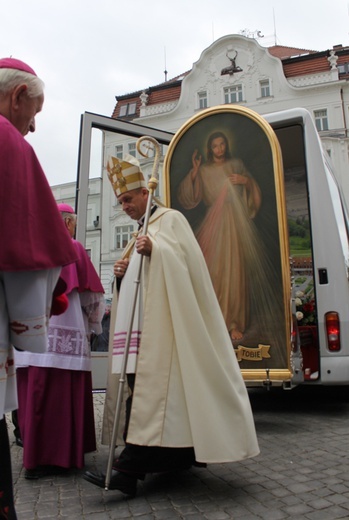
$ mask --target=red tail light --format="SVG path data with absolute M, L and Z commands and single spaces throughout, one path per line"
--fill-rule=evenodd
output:
M 328 348 L 331 351 L 339 351 L 341 347 L 340 344 L 340 325 L 339 316 L 337 312 L 329 312 L 325 314 L 325 320 L 327 336 Z

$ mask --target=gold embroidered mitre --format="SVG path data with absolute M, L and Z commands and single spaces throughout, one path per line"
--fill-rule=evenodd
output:
M 112 185 L 114 192 L 117 197 L 126 192 L 139 188 L 146 187 L 146 184 L 142 173 L 138 164 L 133 164 L 130 162 L 123 160 L 121 161 L 117 158 L 111 156 L 108 161 L 107 166 L 108 177 Z M 130 157 L 131 161 L 133 158 L 131 155 Z

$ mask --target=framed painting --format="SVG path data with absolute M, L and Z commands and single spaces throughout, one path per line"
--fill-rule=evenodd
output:
M 291 338 L 290 277 L 286 214 L 281 151 L 273 129 L 262 117 L 249 109 L 233 105 L 223 105 L 201 111 L 190 119 L 180 128 L 171 141 L 164 164 L 165 203 L 169 206 L 182 212 L 189 222 L 203 252 L 224 319 L 245 380 L 283 380 L 291 378 L 290 360 Z

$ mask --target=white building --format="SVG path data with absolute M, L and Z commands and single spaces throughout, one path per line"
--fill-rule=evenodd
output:
M 100 220 L 102 200 L 101 193 L 102 179 L 100 178 L 90 179 L 89 185 L 88 204 L 87 216 L 86 237 L 85 247 L 97 272 L 100 273 L 101 241 L 101 229 Z M 50 187 L 58 204 L 63 202 L 70 205 L 75 209 L 76 199 L 76 182 L 72 182 Z

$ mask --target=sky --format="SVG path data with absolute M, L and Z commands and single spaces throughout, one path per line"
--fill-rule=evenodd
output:
M 11 56 L 27 62 L 45 83 L 45 102 L 42 112 L 36 116 L 36 132 L 26 137 L 34 148 L 51 186 L 76 180 L 81 113 L 91 112 L 111 117 L 116 103 L 115 97 L 164 82 L 166 68 L 168 80 L 190 69 L 204 50 L 221 37 L 231 34 L 243 34 L 254 38 L 259 30 L 264 37 L 257 40 L 262 46 L 267 47 L 275 44 L 319 51 L 327 50 L 338 44 L 349 46 L 349 2 L 345 0 L 222 0 L 177 0 L 173 2 L 160 0 L 58 0 L 19 0 L 15 2 L 0 0 L 0 58 Z M 99 176 L 98 167 L 94 166 L 91 176 Z

